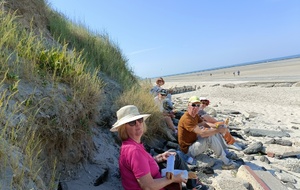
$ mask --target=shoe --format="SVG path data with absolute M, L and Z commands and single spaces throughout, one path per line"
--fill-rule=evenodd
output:
M 207 190 L 208 188 L 208 187 L 200 182 L 199 179 L 188 179 L 187 183 L 186 184 L 187 189 L 190 190 Z
M 238 160 L 239 158 L 236 153 L 232 152 L 230 152 L 228 151 L 226 155 L 227 158 L 233 160 Z
M 235 142 L 236 143 L 234 143 L 230 145 L 228 143 L 227 147 L 233 149 L 240 151 L 243 150 L 241 146 Z
M 225 170 L 230 170 L 237 169 L 241 166 L 239 165 L 234 162 L 230 162 L 230 163 L 226 165 L 224 164 L 222 165 L 222 169 Z
M 187 161 L 186 162 L 191 165 L 196 165 L 196 160 L 192 157 L 188 157 Z
M 214 171 L 212 167 L 205 167 L 193 166 L 195 167 L 190 167 L 190 170 L 193 172 L 201 172 L 208 175 L 210 174 L 214 174 Z

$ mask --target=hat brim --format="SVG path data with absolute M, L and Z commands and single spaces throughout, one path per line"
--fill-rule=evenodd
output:
M 189 102 L 190 103 L 198 103 L 196 102 L 200 103 L 200 100 L 194 100 Z
M 199 98 L 201 102 L 202 101 L 209 100 L 205 97 L 201 97 Z
M 122 119 L 116 122 L 110 130 L 112 132 L 116 132 L 118 131 L 118 127 L 131 121 L 138 120 L 136 119 L 144 118 L 144 122 L 150 115 L 151 114 L 139 114 L 141 115 L 137 115 L 129 118 Z

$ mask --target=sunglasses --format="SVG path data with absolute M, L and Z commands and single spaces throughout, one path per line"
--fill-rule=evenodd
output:
M 210 102 L 208 100 L 205 100 L 201 101 L 202 104 L 209 105 Z
M 168 96 L 165 94 L 161 94 L 161 96 Z
M 133 127 L 134 126 L 136 125 L 136 121 L 140 122 L 138 123 L 143 123 L 144 119 L 145 118 L 141 118 L 133 121 L 128 122 L 127 124 L 128 124 Z
M 200 107 L 200 104 L 191 104 L 192 107 Z

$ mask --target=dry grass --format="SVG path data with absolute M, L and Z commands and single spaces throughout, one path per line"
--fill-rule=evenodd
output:
M 8 168 L 15 174 L 12 179 L 12 189 L 27 189 L 26 185 L 31 180 L 41 187 L 46 185 L 53 186 L 53 180 L 57 180 L 54 163 L 66 162 L 72 159 L 68 153 L 73 150 L 77 160 L 87 159 L 92 144 L 91 135 L 91 128 L 94 117 L 97 112 L 97 104 L 101 99 L 100 95 L 104 84 L 97 76 L 98 70 L 87 72 L 85 60 L 82 57 L 82 53 L 75 50 L 71 50 L 67 49 L 67 45 L 49 47 L 46 39 L 34 32 L 32 28 L 24 28 L 16 22 L 17 18 L 15 14 L 11 14 L 7 12 L 0 11 L 0 30 L 1 38 L 0 43 L 2 51 L 0 59 L 1 63 L 0 70 L 1 81 L 0 96 L 0 110 L 1 134 L 0 138 L 8 142 L 9 146 L 16 146 L 19 150 L 6 152 L 11 148 L 0 147 L 1 160 L 5 162 Z M 49 175 L 49 173 L 56 176 L 48 176 L 48 179 L 41 180 L 39 175 Z M 33 92 L 28 92 L 25 88 L 34 88 Z M 36 96 L 35 90 L 43 93 L 40 95 Z M 64 154 L 58 161 L 57 158 L 58 154 Z M 42 171 L 46 165 L 49 171 Z M 13 1 L 9 3 L 16 3 L 14 6 L 18 3 Z

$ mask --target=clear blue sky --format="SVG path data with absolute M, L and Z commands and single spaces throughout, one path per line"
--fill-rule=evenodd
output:
M 143 78 L 161 76 L 231 65 L 298 54 L 300 54 L 300 0 L 172 0 L 58 0 L 47 0 L 51 7 L 67 16 L 71 20 L 85 25 L 89 30 L 100 33 L 106 32 L 110 37 L 120 48 L 124 56 L 128 58 L 128 64 L 134 70 L 135 74 Z

